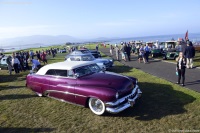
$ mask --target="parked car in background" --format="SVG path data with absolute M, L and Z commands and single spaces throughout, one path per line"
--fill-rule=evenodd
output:
M 64 49 L 60 49 L 59 52 L 62 53 L 66 53 L 67 52 L 65 48 Z
M 73 54 L 73 51 L 72 53 L 67 55 L 65 58 L 66 61 L 89 61 L 93 62 L 98 64 L 96 65 L 100 65 L 98 66 L 103 69 L 104 68 L 109 68 L 113 66 L 113 59 L 96 58 L 90 53 L 88 53 L 82 54 L 83 53 L 77 54 Z
M 45 96 L 54 98 L 59 100 L 63 102 L 67 102 L 77 104 L 85 107 L 89 107 L 92 112 L 97 115 L 102 115 L 106 112 L 112 113 L 116 114 L 134 105 L 137 99 L 141 96 L 142 92 L 139 88 L 137 79 L 133 77 L 130 77 L 109 72 L 102 72 L 98 65 L 91 62 L 83 62 L 61 62 L 47 65 L 43 67 L 36 73 L 31 73 L 27 75 L 26 80 L 26 86 L 35 92 L 39 96 Z
M 3 71 L 3 69 L 8 69 L 8 65 L 7 65 L 6 61 L 8 57 L 6 56 L 1 56 L 0 59 L 0 67 Z
M 164 52 L 163 51 L 164 45 L 165 47 L 165 42 L 160 42 L 156 41 L 153 45 L 151 51 L 151 55 L 152 57 L 163 56 Z
M 179 45 L 178 46 L 177 41 L 166 41 L 164 50 L 163 59 L 165 60 L 170 59 L 174 60 L 178 57 L 180 52 L 181 52 L 181 45 Z
M 81 54 L 90 53 L 96 58 L 101 58 L 101 55 L 99 51 L 95 50 L 90 50 L 85 48 L 85 49 L 76 50 L 71 53 L 72 54 Z
M 151 51 L 151 56 L 153 57 L 162 56 L 163 54 L 163 50 L 159 48 L 152 48 Z

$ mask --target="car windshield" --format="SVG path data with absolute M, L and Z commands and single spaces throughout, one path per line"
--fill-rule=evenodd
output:
M 174 48 L 175 47 L 175 43 L 173 42 L 168 42 L 167 44 L 167 48 Z
M 78 78 L 79 77 L 90 74 L 100 72 L 101 71 L 100 67 L 96 64 L 92 64 L 90 65 L 77 68 L 74 70 L 75 74 L 78 74 Z
M 93 61 L 95 59 L 93 55 L 83 55 L 82 57 L 82 61 Z

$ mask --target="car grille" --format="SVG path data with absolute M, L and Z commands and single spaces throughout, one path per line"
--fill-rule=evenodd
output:
M 137 90 L 135 93 L 129 96 L 125 97 L 125 101 L 128 101 L 128 99 L 132 99 L 136 96 L 137 92 Z

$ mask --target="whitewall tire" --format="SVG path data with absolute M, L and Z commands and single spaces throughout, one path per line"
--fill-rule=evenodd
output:
M 105 112 L 105 105 L 100 99 L 96 98 L 90 98 L 88 103 L 89 105 L 90 110 L 95 114 L 98 115 L 103 115 Z

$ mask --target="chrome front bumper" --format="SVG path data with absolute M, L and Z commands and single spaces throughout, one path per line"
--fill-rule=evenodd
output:
M 133 89 L 132 93 L 126 96 L 121 98 L 114 102 L 109 102 L 105 103 L 106 107 L 106 111 L 110 113 L 115 114 L 120 112 L 128 108 L 133 106 L 138 98 L 141 97 L 142 92 L 141 91 L 138 86 L 138 85 Z M 124 103 L 122 102 L 127 101 Z

